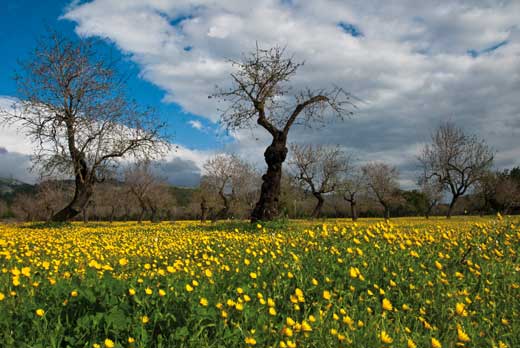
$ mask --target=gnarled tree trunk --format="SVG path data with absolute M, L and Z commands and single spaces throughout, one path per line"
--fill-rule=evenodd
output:
M 448 209 L 446 217 L 449 219 L 451 218 L 453 211 L 453 209 L 455 205 L 457 200 L 458 200 L 459 196 L 455 195 L 453 196 Z
M 207 212 L 208 208 L 207 207 L 207 203 L 205 198 L 202 198 L 200 205 L 201 214 L 201 218 L 200 219 L 201 223 L 203 223 L 206 221 L 207 217 Z
M 319 218 L 321 214 L 321 212 L 324 202 L 324 200 L 320 192 L 314 192 L 313 194 L 317 200 L 317 203 L 312 213 L 312 217 L 315 218 Z
M 353 201 L 350 201 L 351 213 L 351 217 L 352 221 L 356 221 L 358 217 L 357 214 L 357 202 L 355 200 L 351 200 Z
M 89 183 L 76 183 L 76 186 L 74 196 L 71 202 L 65 207 L 54 215 L 51 220 L 55 222 L 59 222 L 68 221 L 72 219 L 82 212 L 85 208 L 89 202 L 93 194 L 93 185 Z
M 282 165 L 286 158 L 288 150 L 286 146 L 286 137 L 282 135 L 273 138 L 272 144 L 265 150 L 264 157 L 268 167 L 266 172 L 262 177 L 263 182 L 261 188 L 260 198 L 252 212 L 251 217 L 251 222 L 266 220 L 272 220 L 278 216 L 279 199 L 280 195 L 282 170 Z

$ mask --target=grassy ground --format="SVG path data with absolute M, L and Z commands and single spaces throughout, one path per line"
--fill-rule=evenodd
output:
M 154 224 L 116 223 L 70 224 L 55 226 L 41 224 L 0 226 L 0 347 L 312 347 L 520 347 L 520 266 L 518 257 L 520 249 L 520 221 L 505 217 L 458 217 L 450 220 L 413 218 L 384 221 L 378 219 L 307 221 L 285 221 L 261 225 L 238 222 L 207 223 L 185 222 Z

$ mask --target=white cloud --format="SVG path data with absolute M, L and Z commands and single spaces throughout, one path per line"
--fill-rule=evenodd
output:
M 203 126 L 201 122 L 197 120 L 192 120 L 188 121 L 188 123 L 191 127 L 197 130 L 203 130 L 204 127 Z
M 63 17 L 77 23 L 76 31 L 83 36 L 95 35 L 109 38 L 141 66 L 141 76 L 166 91 L 165 101 L 178 103 L 184 110 L 216 122 L 218 118 L 216 101 L 207 98 L 214 90 L 215 84 L 226 85 L 230 68 L 227 58 L 240 59 L 240 54 L 251 50 L 257 41 L 263 48 L 275 44 L 286 45 L 296 58 L 307 62 L 293 82 L 296 89 L 303 86 L 326 87 L 336 83 L 365 100 L 354 118 L 318 131 L 294 129 L 290 139 L 326 143 L 338 143 L 354 151 L 365 159 L 379 157 L 399 165 L 406 180 L 411 181 L 412 171 L 402 169 L 412 167 L 415 160 L 414 151 L 427 140 L 432 129 L 443 120 L 450 119 L 485 138 L 499 152 L 497 166 L 519 165 L 520 143 L 516 140 L 520 133 L 518 93 L 520 89 L 520 1 L 464 0 L 426 1 L 406 0 L 397 1 L 375 0 L 348 2 L 341 0 L 299 1 L 260 0 L 253 2 L 234 0 L 211 1 L 163 0 L 95 0 L 71 8 Z M 235 133 L 235 142 L 225 147 L 262 162 L 262 147 L 269 141 L 260 130 Z M 338 28 L 338 22 L 355 24 L 364 36 L 355 38 Z M 486 49 L 504 41 L 508 42 L 496 50 L 485 53 Z M 474 59 L 468 54 L 469 49 L 483 53 Z

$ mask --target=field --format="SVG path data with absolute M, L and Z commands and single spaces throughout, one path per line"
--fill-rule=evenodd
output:
M 56 227 L 45 225 L 0 225 L 0 347 L 386 347 L 520 347 L 520 220 L 499 216 L 485 218 L 421 219 L 361 220 L 355 224 L 347 220 L 293 221 L 263 226 L 240 223 L 201 224 L 197 222 L 181 222 L 156 224 L 110 223 L 73 224 Z

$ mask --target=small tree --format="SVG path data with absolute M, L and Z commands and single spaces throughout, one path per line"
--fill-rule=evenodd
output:
M 425 173 L 426 179 L 435 179 L 445 189 L 449 190 L 452 196 L 447 213 L 447 218 L 451 217 L 453 209 L 459 197 L 465 194 L 469 188 L 473 186 L 491 166 L 493 161 L 493 155 L 490 149 L 485 142 L 473 135 L 469 136 L 464 133 L 462 129 L 457 127 L 452 123 L 448 122 L 440 126 L 432 136 L 432 143 L 425 146 L 419 158 Z
M 32 58 L 21 65 L 21 73 L 17 74 L 18 100 L 10 110 L 4 110 L 0 114 L 4 121 L 17 123 L 34 142 L 37 149 L 34 158 L 35 163 L 43 174 L 67 173 L 74 177 L 75 189 L 72 200 L 51 218 L 55 221 L 70 220 L 81 212 L 91 199 L 94 185 L 104 179 L 107 173 L 117 165 L 117 160 L 126 157 L 146 158 L 160 155 L 168 146 L 162 131 L 164 124 L 158 121 L 151 111 L 141 109 L 125 95 L 125 82 L 115 71 L 113 63 L 98 53 L 94 41 L 81 39 L 74 41 L 56 34 L 52 34 L 49 38 L 41 41 Z
M 429 218 L 433 210 L 442 199 L 443 195 L 443 187 L 437 181 L 429 179 L 424 175 L 419 179 L 420 192 L 421 192 L 423 196 L 425 201 L 425 205 L 424 214 L 426 219 Z
M 350 204 L 351 212 L 351 217 L 352 221 L 356 221 L 358 217 L 357 207 L 358 199 L 359 194 L 363 191 L 364 185 L 365 184 L 363 176 L 361 172 L 355 168 L 351 168 L 351 169 L 345 172 L 342 181 L 340 185 L 340 191 L 344 200 Z
M 342 118 L 353 113 L 345 108 L 352 105 L 350 97 L 339 88 L 334 88 L 328 91 L 307 89 L 297 93 L 291 98 L 289 97 L 291 90 L 287 84 L 302 64 L 294 61 L 291 57 L 287 57 L 283 48 L 275 47 L 267 50 L 258 48 L 240 61 L 231 61 L 236 70 L 231 74 L 232 86 L 229 90 L 221 89 L 215 95 L 231 105 L 222 114 L 222 122 L 230 130 L 251 126 L 255 123 L 265 129 L 272 136 L 272 141 L 265 151 L 264 156 L 267 166 L 267 172 L 262 176 L 263 181 L 259 199 L 251 214 L 251 221 L 264 220 L 271 220 L 277 217 L 280 194 L 280 186 L 282 171 L 282 165 L 287 155 L 287 140 L 290 129 L 298 122 L 310 126 L 325 119 L 323 112 L 327 109 L 331 110 L 337 117 Z
M 21 193 L 16 195 L 12 204 L 11 209 L 16 217 L 20 220 L 27 221 L 34 221 L 37 216 L 38 211 L 37 206 L 34 195 L 23 193 Z
M 337 147 L 332 147 L 291 144 L 292 158 L 289 163 L 293 168 L 300 183 L 304 184 L 314 197 L 316 198 L 317 202 L 312 213 L 312 217 L 319 218 L 325 200 L 324 195 L 334 192 L 339 186 L 341 174 L 346 171 L 348 164 L 348 160 L 341 150 Z
M 380 162 L 368 163 L 361 168 L 370 193 L 374 195 L 377 200 L 384 209 L 384 219 L 390 219 L 390 208 L 393 202 L 397 199 L 397 195 L 399 188 L 398 179 L 399 173 L 396 167 Z
M 256 172 L 252 166 L 235 155 L 229 155 L 221 154 L 208 159 L 203 166 L 205 173 L 201 180 L 201 187 L 204 192 L 201 198 L 201 211 L 202 213 L 203 204 L 207 210 L 208 195 L 214 194 L 218 195 L 218 199 L 222 202 L 222 207 L 214 218 L 224 219 L 230 217 L 232 207 L 236 202 L 241 201 L 245 204 L 248 204 L 255 190 L 250 186 L 255 183 Z
M 59 209 L 61 209 L 71 197 L 71 185 L 61 180 L 44 180 L 37 185 L 37 190 L 36 195 L 34 198 L 40 208 L 40 214 L 45 220 L 49 221 Z
M 148 160 L 136 163 L 125 171 L 125 183 L 129 190 L 129 192 L 137 201 L 141 211 L 138 214 L 138 222 L 141 223 L 147 211 L 150 211 L 150 220 L 155 223 L 158 219 L 160 210 L 173 203 L 173 199 L 166 184 L 155 176 L 151 170 L 151 164 Z

